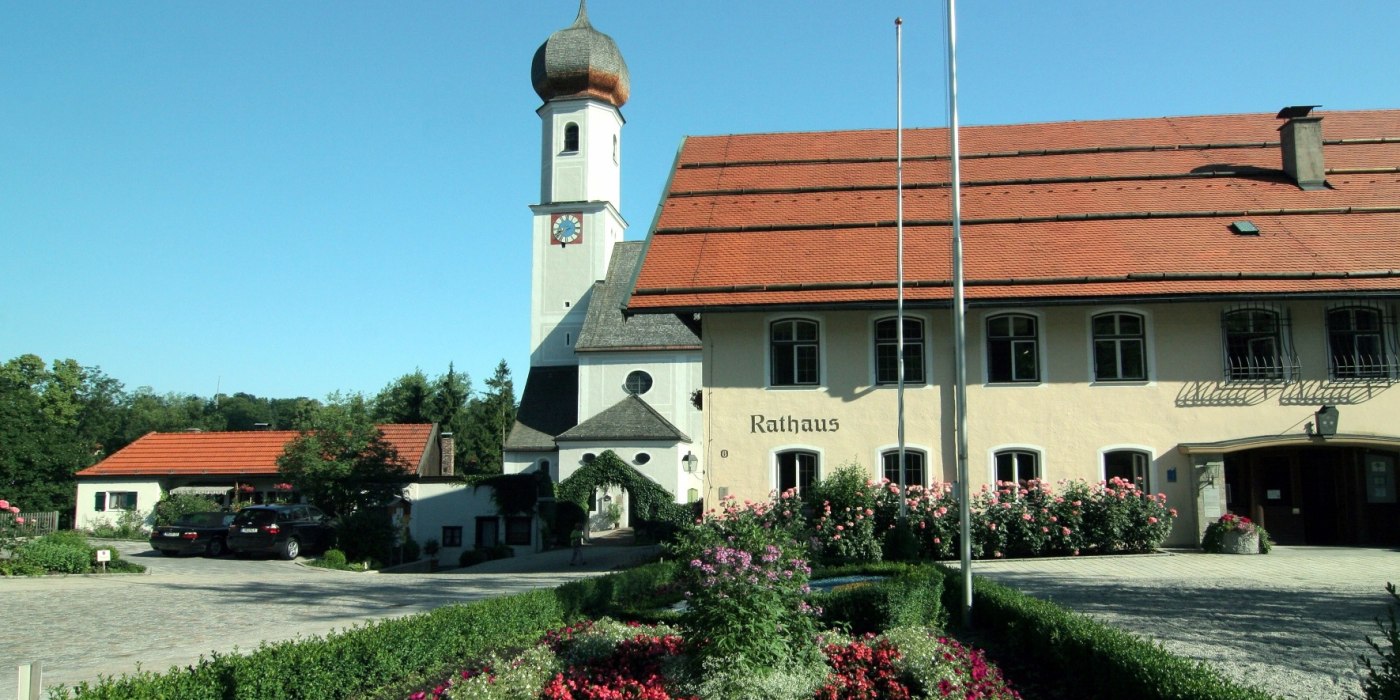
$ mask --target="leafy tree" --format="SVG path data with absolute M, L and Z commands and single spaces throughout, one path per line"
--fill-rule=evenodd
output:
M 387 423 L 427 423 L 436 422 L 436 417 L 430 416 L 433 390 L 426 375 L 420 369 L 394 380 L 373 399 L 372 413 L 377 420 Z
M 313 503 L 332 516 L 347 516 L 357 511 L 387 505 L 393 498 L 402 496 L 405 487 L 412 479 L 411 469 L 401 461 L 396 451 L 375 425 L 368 405 L 362 395 L 343 396 L 337 393 L 330 396 L 327 405 L 317 413 L 313 422 L 300 426 L 301 435 L 288 444 L 278 462 L 280 474 Z
M 113 395 L 120 392 L 120 385 L 107 378 L 94 368 L 82 368 L 74 359 L 56 360 L 48 367 L 38 355 L 26 354 L 0 365 L 0 490 L 35 511 L 72 509 L 75 495 L 74 473 L 94 462 L 101 443 L 101 435 L 93 431 L 112 424 L 110 413 Z
M 463 446 L 465 454 L 462 461 L 467 471 L 490 474 L 501 473 L 503 469 L 502 452 L 504 442 L 515 420 L 517 407 L 510 370 L 506 362 L 502 359 L 498 364 L 492 377 L 486 380 L 487 394 L 472 400 L 467 410 L 466 426 L 459 441 Z

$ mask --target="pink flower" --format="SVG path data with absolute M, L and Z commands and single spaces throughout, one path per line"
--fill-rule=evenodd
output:
M 941 544 L 941 538 L 937 537 L 935 537 L 932 541 L 936 544 Z
M 1174 518 L 1178 516 L 1178 514 L 1177 509 L 1173 508 L 1170 508 L 1168 512 L 1170 516 Z
M 1155 517 L 1151 517 L 1151 515 L 1148 519 L 1149 524 L 1156 524 L 1159 520 Z
M 16 516 L 18 517 L 15 518 L 15 523 L 18 525 L 22 525 L 26 522 L 25 518 Z
M 833 538 L 835 540 L 839 540 L 841 539 L 841 535 L 837 534 L 838 535 L 834 535 Z
M 6 510 L 10 507 L 10 503 L 6 500 L 0 498 L 0 510 Z
M 836 528 L 837 532 L 844 531 L 845 527 L 842 525 L 838 525 L 837 524 Z
M 1028 521 L 1032 520 L 1032 515 L 1028 513 L 1023 513 L 1021 517 L 1024 521 Z
M 9 510 L 12 514 L 18 515 L 20 513 L 20 509 L 16 506 L 11 506 L 10 505 Z
M 992 523 L 989 523 L 989 528 L 992 530 L 996 530 L 998 525 L 994 522 L 990 522 Z
M 1067 527 L 1062 527 L 1061 530 L 1063 536 L 1067 536 L 1071 534 L 1071 530 Z

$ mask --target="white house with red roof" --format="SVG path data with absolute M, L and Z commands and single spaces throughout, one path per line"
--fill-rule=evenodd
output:
M 1315 112 L 1304 106 L 1272 113 L 974 127 L 961 130 L 969 465 L 973 490 L 995 481 L 1131 478 L 1182 511 L 1171 541 L 1192 544 L 1206 524 L 1228 509 L 1261 520 L 1280 544 L 1400 544 L 1396 464 L 1400 456 L 1400 350 L 1396 325 L 1400 279 L 1400 110 Z M 775 490 L 805 487 L 846 462 L 898 480 L 898 379 L 896 134 L 891 130 L 687 137 L 678 156 L 626 308 L 631 315 L 662 314 L 701 319 L 706 411 L 704 497 L 763 498 Z M 916 129 L 904 133 L 904 383 L 908 482 L 954 481 L 954 373 L 949 152 L 947 129 Z
M 89 529 L 104 523 L 114 524 L 126 513 L 138 513 L 148 526 L 153 522 L 153 508 L 165 494 L 193 493 L 206 496 L 221 504 L 279 502 L 299 499 L 279 475 L 277 461 L 287 444 L 299 436 L 298 431 L 241 431 L 237 432 L 185 432 L 148 434 L 77 474 L 76 528 Z M 453 473 L 451 436 L 442 436 L 436 424 L 384 424 L 378 426 L 385 440 L 394 447 L 401 465 L 415 476 L 398 508 L 399 519 L 413 539 L 421 543 L 432 537 L 442 544 L 441 559 L 454 562 L 464 546 L 464 533 L 476 528 L 479 514 L 494 517 L 488 490 L 478 491 L 463 485 Z

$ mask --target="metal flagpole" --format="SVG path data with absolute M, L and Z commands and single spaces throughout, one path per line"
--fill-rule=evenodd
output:
M 972 623 L 972 586 L 970 516 L 970 490 L 968 466 L 966 354 L 965 323 L 965 311 L 960 201 L 960 152 L 957 101 L 955 0 L 948 0 L 947 11 L 949 91 L 949 133 L 950 137 L 953 291 L 953 325 L 955 352 L 955 431 L 960 529 L 960 555 L 962 575 L 962 612 L 964 627 L 970 627 Z
M 897 186 L 897 299 L 896 303 L 897 343 L 897 420 L 898 459 L 898 477 L 900 493 L 900 520 L 903 527 L 908 515 L 907 494 L 905 427 L 905 349 L 904 326 L 904 261 L 903 164 L 902 91 L 902 18 L 895 18 L 896 33 L 897 93 L 896 105 L 897 117 L 896 140 L 897 153 L 896 164 Z

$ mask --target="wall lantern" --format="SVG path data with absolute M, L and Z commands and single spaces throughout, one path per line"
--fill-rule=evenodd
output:
M 1317 436 L 1324 438 L 1332 437 L 1336 435 L 1338 426 L 1339 414 L 1338 409 L 1334 406 L 1324 405 L 1315 413 L 1316 429 Z
M 690 452 L 687 452 L 685 456 L 681 459 L 684 465 L 684 471 L 687 473 L 694 473 L 698 470 L 699 458 Z

